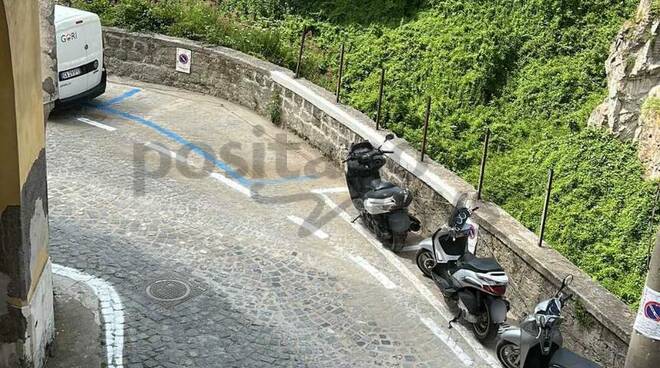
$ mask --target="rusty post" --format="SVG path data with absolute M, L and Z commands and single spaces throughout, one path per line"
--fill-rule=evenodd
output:
M 483 184 L 486 164 L 488 152 L 488 148 L 490 136 L 490 129 L 487 128 L 485 138 L 482 158 L 481 163 L 479 180 L 478 184 L 477 199 L 481 200 L 482 196 Z
M 382 110 L 383 96 L 384 90 L 385 68 L 383 67 L 382 66 L 381 73 L 379 89 L 379 95 L 377 108 L 376 125 L 376 130 L 379 130 Z
M 340 60 L 339 71 L 336 89 L 336 102 L 340 104 L 340 97 L 341 93 L 342 81 L 344 69 L 344 63 L 345 47 L 344 43 L 342 43 L 340 49 Z
M 431 108 L 431 99 L 430 95 L 427 99 L 426 113 L 425 118 L 423 136 L 422 148 L 421 153 L 421 160 L 423 163 L 426 151 L 428 127 L 430 118 Z
M 541 247 L 543 242 L 544 235 L 547 216 L 549 208 L 549 204 L 551 192 L 554 173 L 554 170 L 551 168 L 548 173 L 548 179 L 544 204 L 542 216 L 541 223 L 538 246 Z
M 305 40 L 307 32 L 307 30 L 305 26 L 302 33 L 300 47 L 295 74 L 295 78 L 299 78 L 300 76 L 301 71 L 302 67 L 302 61 L 303 57 Z

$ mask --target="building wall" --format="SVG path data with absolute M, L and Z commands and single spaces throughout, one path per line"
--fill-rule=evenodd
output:
M 41 367 L 45 363 L 47 346 L 52 342 L 54 336 L 52 290 L 48 253 L 48 240 L 46 170 L 44 143 L 44 117 L 42 89 L 39 4 L 37 0 L 0 0 L 0 121 L 0 236 L 0 367 Z
M 380 144 L 386 132 L 375 130 L 375 123 L 356 110 L 335 104 L 333 95 L 308 81 L 293 79 L 292 72 L 233 50 L 221 47 L 206 48 L 196 42 L 157 35 L 131 33 L 115 28 L 106 28 L 104 32 L 106 63 L 109 73 L 149 82 L 178 87 L 223 98 L 250 108 L 267 117 L 273 109 L 280 111 L 282 126 L 304 138 L 339 166 L 351 143 L 365 139 Z M 563 277 L 569 273 L 575 276 L 571 291 L 575 293 L 577 301 L 565 310 L 566 320 L 563 329 L 568 347 L 608 367 L 622 367 L 632 327 L 633 318 L 629 308 L 553 249 L 537 246 L 538 238 L 500 208 L 491 203 L 481 203 L 475 217 L 481 227 L 479 253 L 495 255 L 509 273 L 512 283 L 506 294 L 512 304 L 511 317 L 518 318 L 530 312 L 537 302 L 554 294 Z M 397 138 L 395 151 L 384 170 L 387 178 L 412 190 L 415 198 L 411 207 L 412 212 L 422 220 L 426 235 L 443 224 L 460 197 L 475 198 L 475 189 L 455 174 L 431 160 L 417 161 L 419 153 L 402 140 Z M 175 72 L 176 47 L 189 49 L 193 51 L 191 75 Z

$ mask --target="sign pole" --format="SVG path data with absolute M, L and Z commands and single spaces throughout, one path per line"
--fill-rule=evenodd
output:
M 660 359 L 660 313 L 660 231 L 656 235 L 655 247 L 651 259 L 645 287 L 641 298 L 640 307 L 634 326 L 625 363 L 625 368 L 656 368 Z

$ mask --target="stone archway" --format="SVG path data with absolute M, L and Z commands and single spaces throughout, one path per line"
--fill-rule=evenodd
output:
M 44 146 L 44 120 L 42 100 L 41 57 L 39 22 L 39 2 L 35 0 L 0 0 L 0 367 L 41 367 L 45 361 L 46 351 L 52 341 L 54 332 L 52 281 L 48 249 L 46 165 Z

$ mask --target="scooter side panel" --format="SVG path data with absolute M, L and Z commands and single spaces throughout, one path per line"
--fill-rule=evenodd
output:
M 506 321 L 507 313 L 507 305 L 502 299 L 498 298 L 490 298 L 490 306 L 491 318 L 494 323 L 502 323 Z
M 395 233 L 401 233 L 406 232 L 409 230 L 411 222 L 408 214 L 404 211 L 397 211 L 388 215 L 388 220 L 391 231 Z

